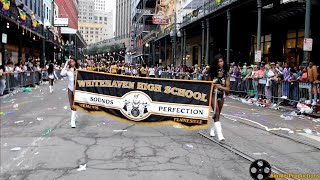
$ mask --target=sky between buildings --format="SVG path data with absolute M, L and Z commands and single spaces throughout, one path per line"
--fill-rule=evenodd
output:
M 108 4 L 107 9 L 108 11 L 112 11 L 113 13 L 113 32 L 115 32 L 116 22 L 116 0 L 107 0 Z

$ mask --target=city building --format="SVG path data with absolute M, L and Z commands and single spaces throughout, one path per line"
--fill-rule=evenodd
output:
M 206 1 L 200 0 L 181 0 L 182 23 L 178 21 L 179 17 L 178 12 L 176 17 L 177 23 L 170 23 L 171 25 L 161 31 L 157 36 L 156 42 L 159 46 L 158 50 L 159 56 L 163 61 L 167 65 L 172 63 L 176 65 L 182 64 L 191 65 L 209 64 L 213 56 L 219 53 L 225 56 L 228 63 L 234 62 L 251 63 L 249 64 L 264 62 L 287 62 L 291 67 L 305 66 L 310 60 L 319 66 L 320 52 L 320 29 L 316 17 L 320 17 L 320 2 L 315 0 L 276 0 L 272 1 L 242 0 L 241 1 L 229 0 Z M 261 58 L 255 54 L 261 54 Z M 180 36 L 176 32 L 180 32 Z M 176 38 L 175 42 L 172 41 Z
M 116 3 L 116 25 L 115 38 L 117 43 L 125 43 L 127 50 L 129 46 L 130 48 L 130 42 L 131 24 L 132 24 L 131 17 L 131 0 L 117 0 Z
M 78 26 L 79 4 L 79 0 L 55 0 L 59 7 L 59 18 L 68 18 L 68 27 L 61 27 L 61 34 L 64 41 L 65 52 L 64 56 L 66 57 L 70 56 L 74 56 L 78 59 L 82 59 L 83 57 L 83 48 L 86 47 L 86 43 L 80 32 L 79 30 L 78 32 Z
M 2 40 L 1 47 L 1 64 L 6 63 L 9 59 L 16 63 L 20 60 L 28 60 L 32 59 L 37 61 L 44 65 L 46 62 L 55 60 L 53 50 L 54 46 L 58 50 L 62 49 L 62 42 L 59 36 L 52 27 L 52 2 L 44 0 L 35 1 L 31 0 L 12 0 L 10 1 L 0 1 L 2 9 L 0 13 L 1 29 Z
M 107 7 L 108 3 L 107 5 L 108 0 L 94 0 L 94 5 L 95 3 L 94 8 L 96 11 L 106 11 L 107 9 Z
M 133 46 L 133 50 L 135 53 L 135 55 L 133 59 L 136 63 L 152 63 L 152 57 L 151 52 L 154 47 L 155 46 L 150 45 L 149 41 L 151 41 L 150 37 L 154 34 L 159 31 L 159 25 L 153 24 L 152 17 L 155 15 L 156 1 L 152 0 L 135 0 L 133 4 L 134 6 L 134 11 L 132 19 L 132 27 L 133 31 L 132 32 Z
M 88 1 L 86 0 L 80 0 L 79 3 L 79 30 L 83 36 L 87 44 L 91 44 L 99 42 L 103 40 L 113 38 L 113 13 L 99 10 L 95 10 L 98 8 L 96 7 L 97 3 L 93 0 Z

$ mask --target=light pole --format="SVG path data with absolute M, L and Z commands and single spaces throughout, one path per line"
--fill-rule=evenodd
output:
M 110 52 L 108 53 L 109 59 L 109 61 L 111 56 L 113 60 L 111 61 L 114 62 L 115 61 L 114 57 L 110 55 L 112 54 Z
M 170 33 L 171 40 L 172 44 L 172 54 L 173 62 L 173 66 L 176 66 L 176 52 L 177 40 L 177 36 L 180 37 L 181 37 L 181 33 L 180 30 L 177 34 L 177 28 L 176 15 L 176 11 L 174 14 L 174 23 L 172 28 L 173 28 Z
M 130 60 L 129 60 L 132 65 L 132 52 L 128 51 L 130 52 L 127 52 L 127 54 L 130 58 Z
M 151 44 L 147 43 L 145 45 L 146 49 L 147 47 L 149 51 L 146 57 L 147 57 L 146 60 L 147 58 L 147 62 L 149 62 L 150 51 L 149 47 L 150 45 Z M 145 52 L 146 54 L 146 51 Z

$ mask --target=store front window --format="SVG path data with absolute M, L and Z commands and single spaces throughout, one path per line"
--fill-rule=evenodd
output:
M 295 67 L 299 66 L 303 60 L 303 44 L 304 34 L 303 30 L 297 30 L 295 31 L 290 31 L 288 32 L 286 41 L 284 49 L 284 54 L 286 62 L 289 63 L 290 66 Z
M 267 64 L 269 61 L 269 56 L 271 44 L 271 34 L 267 34 L 269 35 L 262 35 L 261 38 L 261 45 L 262 57 L 262 61 L 266 62 Z M 252 49 L 253 55 L 254 53 L 257 49 L 257 39 L 255 35 L 254 37 L 254 45 L 253 45 Z

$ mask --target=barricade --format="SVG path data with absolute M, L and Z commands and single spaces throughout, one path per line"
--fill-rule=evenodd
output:
M 250 97 L 254 97 L 259 98 L 266 99 L 270 98 L 271 103 L 277 103 L 278 105 L 286 100 L 287 102 L 291 102 L 294 104 L 301 102 L 309 104 L 313 103 L 313 106 L 318 106 L 318 110 L 320 110 L 320 104 L 319 100 L 320 92 L 320 84 L 307 83 L 301 82 L 283 82 L 273 79 L 268 84 L 266 78 L 259 79 L 258 81 L 257 89 L 255 89 L 255 81 L 250 78 L 246 79 L 242 79 L 237 77 L 231 76 L 230 79 L 230 93 L 247 98 Z M 257 92 L 258 96 L 254 96 Z M 283 96 L 286 96 L 285 100 Z
M 47 80 L 47 73 L 42 72 L 38 71 L 32 71 L 34 72 L 29 71 L 31 72 L 14 73 L 6 74 L 6 83 L 5 92 L 9 92 L 9 93 L 15 89 L 15 88 L 19 88 L 29 86 L 33 86 L 40 83 L 43 80 Z M 60 75 L 61 70 L 56 70 L 56 73 L 59 79 L 63 78 Z

